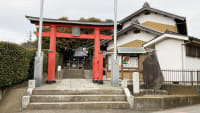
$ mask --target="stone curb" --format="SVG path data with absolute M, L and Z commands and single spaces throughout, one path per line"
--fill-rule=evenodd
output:
M 25 96 L 22 97 L 22 110 L 26 109 L 28 105 L 30 102 L 30 98 L 32 94 L 32 92 L 35 87 L 35 80 L 29 80 L 28 84 L 28 88 Z

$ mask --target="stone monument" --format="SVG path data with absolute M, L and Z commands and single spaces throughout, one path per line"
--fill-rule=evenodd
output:
M 143 74 L 144 84 L 146 89 L 150 89 L 159 90 L 161 88 L 163 80 L 164 80 L 163 75 L 161 71 L 157 56 L 155 51 L 153 51 L 150 55 L 149 54 L 145 60 L 144 59 L 143 66 Z

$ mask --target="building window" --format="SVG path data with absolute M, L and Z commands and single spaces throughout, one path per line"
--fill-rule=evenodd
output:
M 200 47 L 198 47 L 197 50 L 197 57 L 200 58 Z
M 193 57 L 200 57 L 200 48 L 192 45 L 186 45 L 186 56 Z

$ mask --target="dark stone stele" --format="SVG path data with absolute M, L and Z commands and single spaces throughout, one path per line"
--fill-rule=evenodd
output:
M 157 56 L 155 51 L 152 52 L 152 53 L 148 55 L 146 59 L 144 60 L 143 65 L 143 72 L 144 86 L 145 88 L 150 89 L 159 90 L 161 88 L 163 80 L 164 80 L 162 72 L 161 73 L 160 67 Z

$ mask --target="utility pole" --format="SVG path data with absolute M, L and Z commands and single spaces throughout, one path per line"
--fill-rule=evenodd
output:
M 113 56 L 112 61 L 112 68 L 111 72 L 112 76 L 112 86 L 117 87 L 119 86 L 119 60 L 117 56 L 117 0 L 114 0 L 114 52 L 112 58 Z
M 36 87 L 37 87 L 41 86 L 42 82 L 43 68 L 43 52 L 41 51 L 42 47 L 42 34 L 43 18 L 43 12 L 44 4 L 44 0 L 40 0 L 40 15 L 39 30 L 38 45 L 38 52 L 37 50 L 35 59 L 34 68 L 34 78 Z
M 38 45 L 38 55 L 40 56 L 41 55 L 42 41 L 42 34 L 43 20 L 43 12 L 44 4 L 44 0 L 40 0 L 40 17 L 39 28 L 39 32 Z

